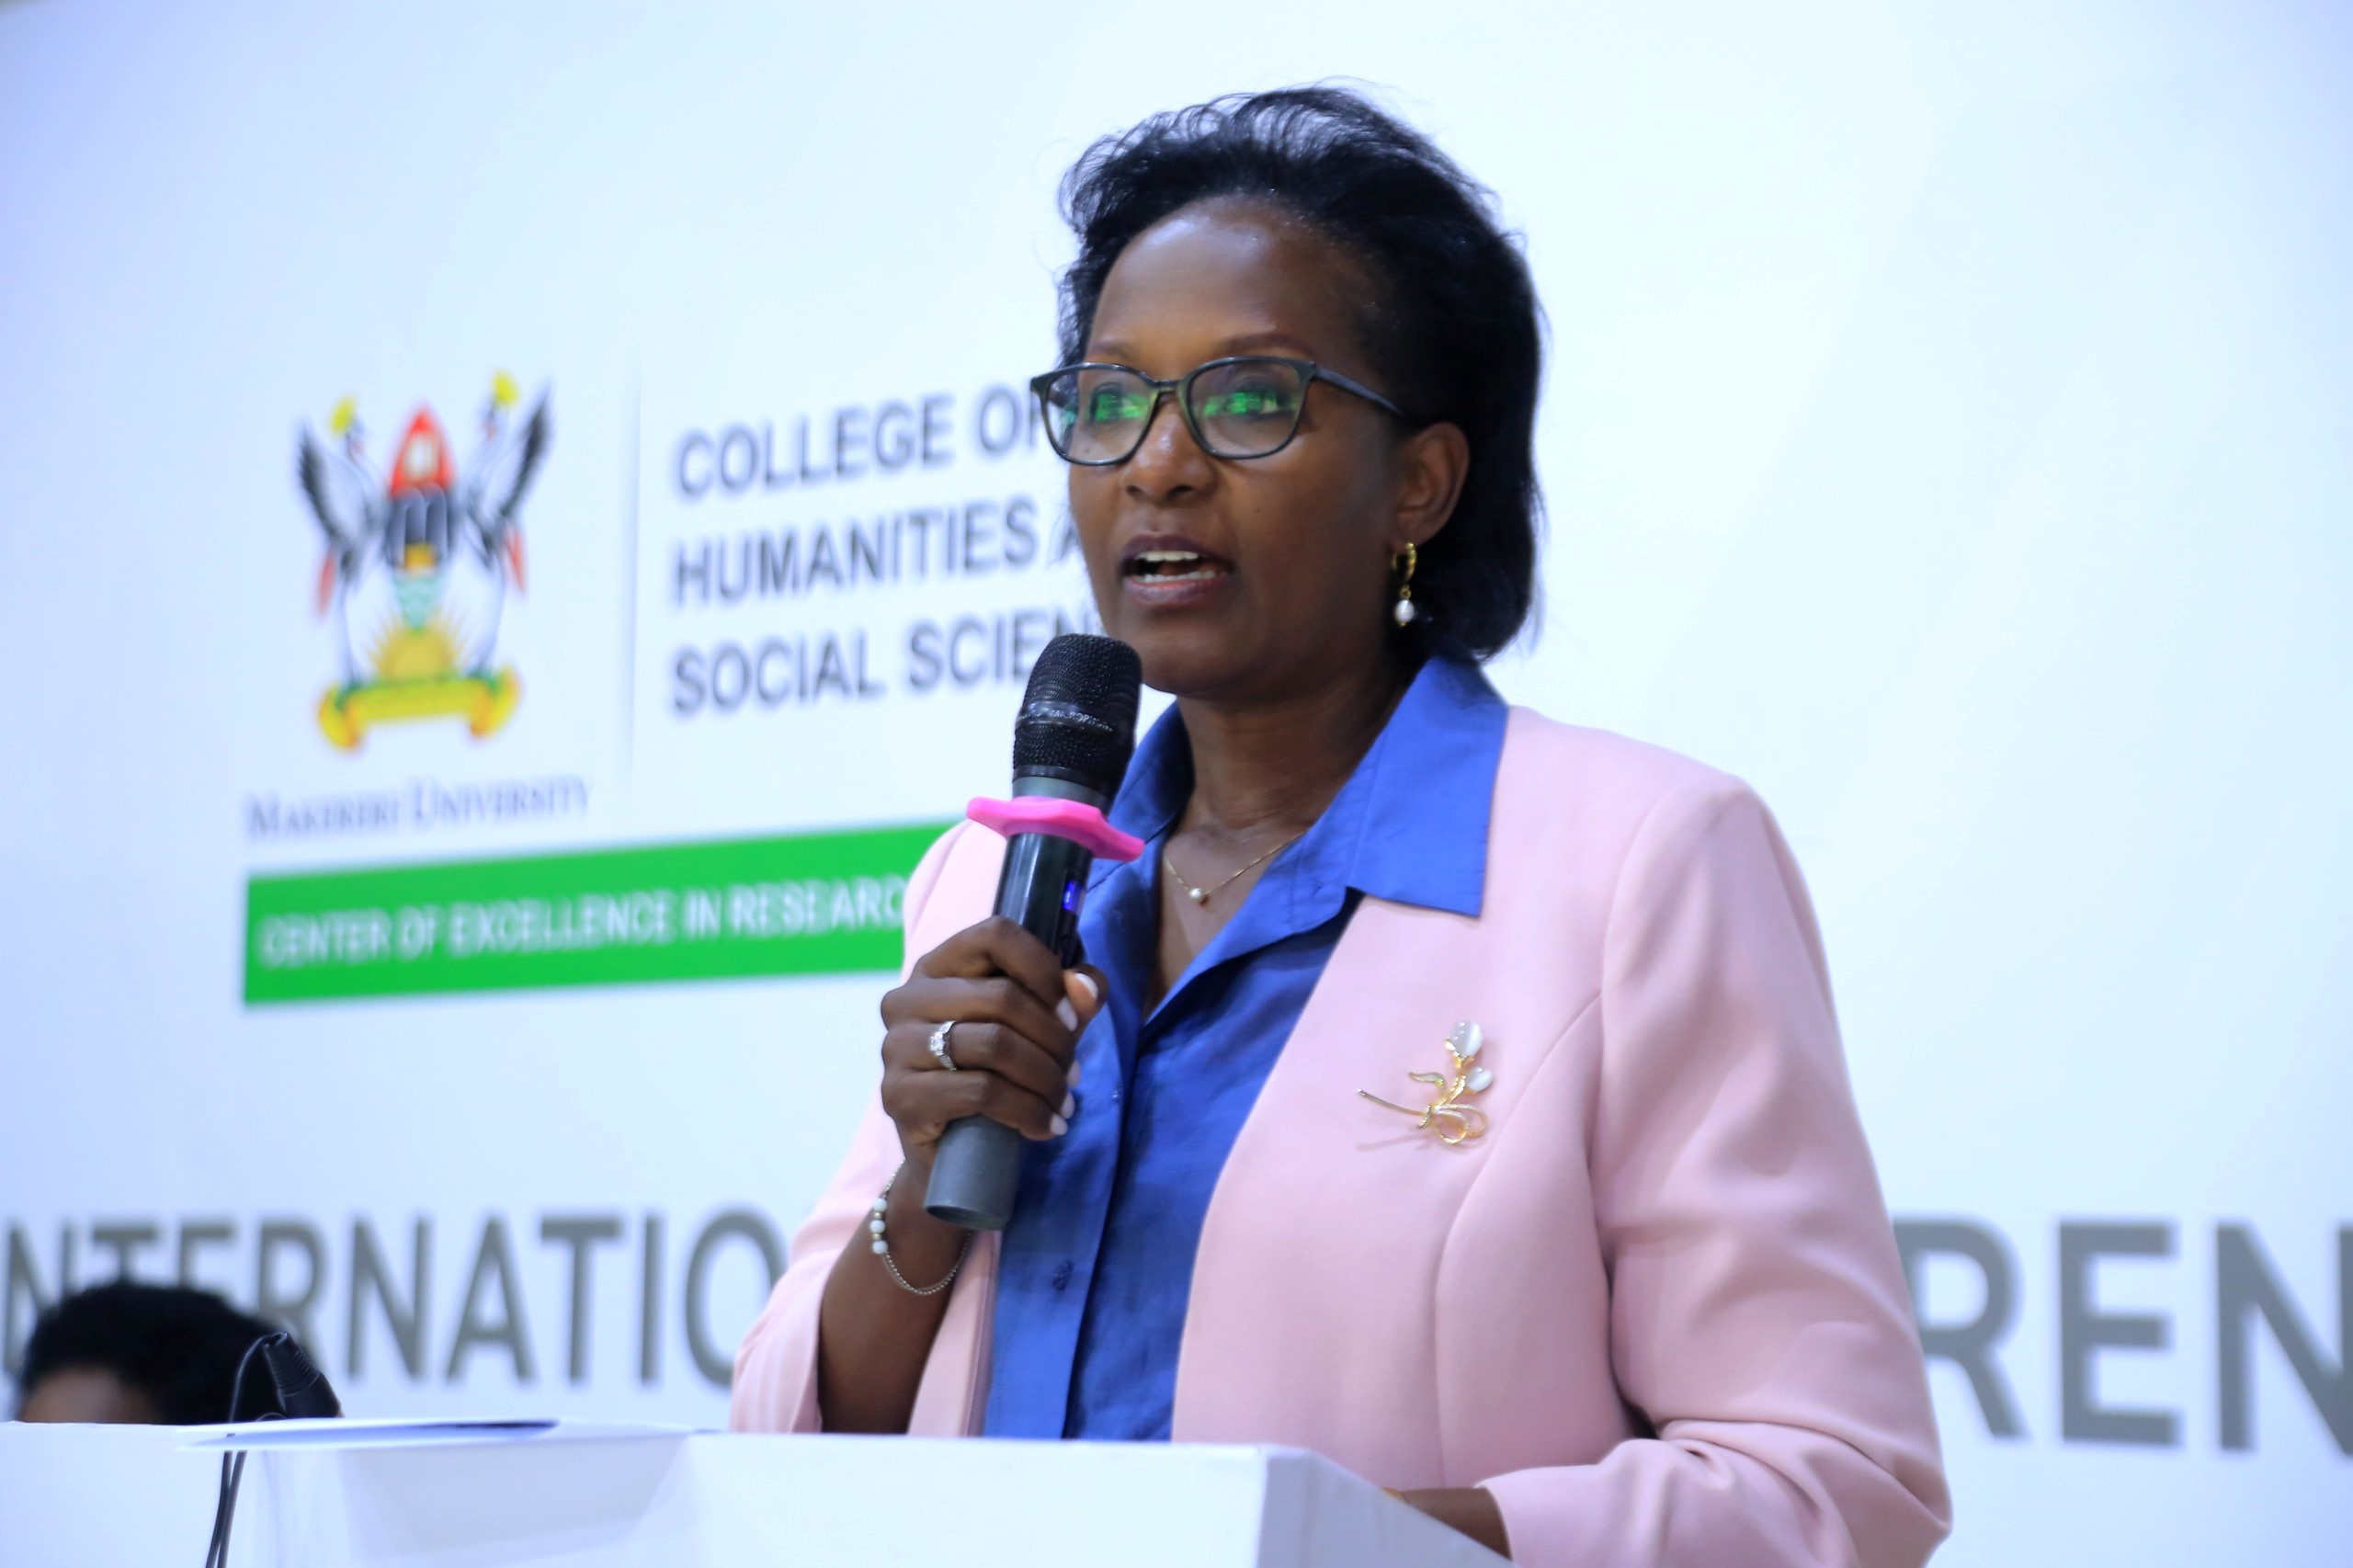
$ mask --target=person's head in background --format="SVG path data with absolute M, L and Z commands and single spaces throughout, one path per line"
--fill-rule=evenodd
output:
M 119 1281 L 91 1288 L 62 1300 L 40 1316 L 26 1345 L 16 1418 L 28 1422 L 203 1425 L 226 1419 L 239 1362 L 255 1340 L 273 1332 L 271 1325 L 236 1310 L 217 1295 L 200 1290 Z

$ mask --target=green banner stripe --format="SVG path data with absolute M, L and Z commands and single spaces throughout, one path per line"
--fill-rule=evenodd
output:
M 527 857 L 251 877 L 248 881 L 244 995 L 248 1004 L 405 994 L 891 971 L 900 964 L 902 902 L 908 876 L 945 824 L 833 833 L 642 846 Z

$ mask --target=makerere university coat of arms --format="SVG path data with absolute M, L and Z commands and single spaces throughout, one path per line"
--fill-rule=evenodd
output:
M 297 476 L 325 538 L 317 587 L 317 614 L 334 617 L 340 644 L 343 679 L 321 698 L 320 726 L 334 745 L 356 750 L 374 724 L 438 717 L 462 717 L 473 736 L 487 736 L 506 723 L 520 695 L 514 667 L 495 664 L 498 627 L 506 593 L 524 587 L 524 553 L 519 508 L 551 439 L 546 394 L 519 421 L 511 417 L 519 399 L 513 379 L 499 373 L 482 419 L 480 444 L 460 470 L 443 429 L 429 406 L 415 411 L 396 446 L 388 475 L 369 465 L 353 398 L 335 408 L 324 443 L 306 426 L 300 434 Z

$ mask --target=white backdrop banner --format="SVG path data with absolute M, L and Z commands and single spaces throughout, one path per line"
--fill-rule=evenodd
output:
M 1342 75 L 1374 83 L 1488 183 L 1526 238 L 1552 322 L 1541 454 L 1552 514 L 1542 635 L 1496 666 L 1512 698 L 1681 749 L 1748 778 L 1779 811 L 1819 900 L 1861 1103 L 1906 1247 L 1958 1504 L 1949 1563 L 2335 1562 L 2353 1535 L 2353 26 L 2331 6 L 1841 3 L 1471 9 L 1300 0 L 1237 14 L 624 7 L 8 6 L 0 18 L 0 1011 L 9 1114 L 0 1153 L 9 1367 L 40 1304 L 117 1273 L 206 1284 L 298 1325 L 358 1413 L 540 1413 L 722 1422 L 728 1360 L 868 1090 L 906 871 L 966 796 L 1002 788 L 1012 707 L 1039 648 L 1091 618 L 1054 461 L 1019 389 L 1052 358 L 1053 182 L 1092 136 L 1212 93 Z

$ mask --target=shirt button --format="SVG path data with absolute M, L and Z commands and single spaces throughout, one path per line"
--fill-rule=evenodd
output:
M 1052 1273 L 1051 1279 L 1052 1289 L 1057 1291 L 1065 1290 L 1074 1273 L 1073 1264 L 1065 1259 L 1057 1265 Z

